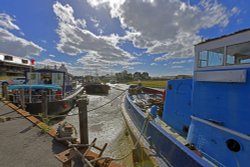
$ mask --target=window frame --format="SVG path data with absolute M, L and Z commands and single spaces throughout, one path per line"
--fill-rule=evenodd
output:
M 209 50 L 205 50 L 198 52 L 198 60 L 197 67 L 200 68 L 205 69 L 203 68 L 208 68 L 217 67 L 224 66 L 225 60 L 225 47 L 217 47 L 219 48 L 214 48 Z M 221 65 L 214 65 L 210 66 L 212 65 L 209 66 L 209 56 L 210 58 L 209 53 L 210 52 L 213 50 L 219 49 L 222 48 L 223 48 L 222 63 Z M 204 60 L 200 59 L 200 55 L 202 52 L 206 52 L 206 60 Z M 206 62 L 206 66 L 202 67 L 201 64 L 202 61 L 205 61 Z
M 247 42 L 243 42 L 235 44 L 225 46 L 225 55 L 226 59 L 225 62 L 225 66 L 228 66 L 226 67 L 231 66 L 237 66 L 246 65 L 250 65 L 250 62 L 248 63 L 232 64 L 229 64 L 227 63 L 228 57 L 227 51 L 228 47 L 232 46 L 239 45 L 243 44 L 248 43 L 250 44 L 250 41 L 245 41 Z
M 201 50 L 198 52 L 196 52 L 196 56 L 197 55 L 195 59 L 196 61 L 195 65 L 196 69 L 195 71 L 199 70 L 203 70 L 218 69 L 225 69 L 230 67 L 233 68 L 243 68 L 250 67 L 250 63 L 236 64 L 227 64 L 227 58 L 228 60 L 227 53 L 227 48 L 231 46 L 238 45 L 246 43 L 249 43 L 250 41 L 250 40 L 248 40 L 246 41 L 237 43 L 229 45 L 222 46 L 218 47 L 217 48 L 223 47 L 224 49 L 223 64 L 218 66 L 211 66 L 201 67 L 200 64 L 201 60 L 200 62 L 200 53 L 204 51 L 207 51 L 207 56 L 209 50 Z M 216 49 L 216 48 L 212 48 L 215 49 Z M 210 50 L 212 50 L 211 48 Z M 208 60 L 207 61 L 208 63 Z
M 13 56 L 8 55 L 4 55 L 4 60 L 9 61 L 13 61 Z M 8 59 L 9 58 L 11 59 Z

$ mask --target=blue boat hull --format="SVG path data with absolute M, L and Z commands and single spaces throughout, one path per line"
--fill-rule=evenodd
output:
M 210 164 L 202 159 L 198 156 L 192 151 L 190 149 L 183 145 L 172 136 L 159 126 L 153 121 L 150 121 L 144 134 L 144 137 L 152 148 L 157 152 L 157 156 L 162 159 L 165 163 L 165 166 L 169 166 L 169 165 L 177 167 L 192 167 L 211 166 Z M 139 132 L 141 132 L 144 122 L 146 118 L 145 114 L 141 111 L 141 109 L 134 104 L 132 100 L 128 94 L 126 94 L 125 101 L 124 103 L 126 111 Z

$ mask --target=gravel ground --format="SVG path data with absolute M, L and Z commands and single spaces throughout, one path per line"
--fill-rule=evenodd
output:
M 26 119 L 22 118 L 16 119 L 4 122 L 0 122 L 0 166 L 3 167 L 36 167 L 34 166 L 48 167 L 63 166 L 53 155 L 61 152 L 65 150 L 65 146 L 61 144 L 54 141 L 52 137 L 51 137 L 46 134 L 41 134 L 41 130 Z M 13 110 L 6 106 L 0 101 L 0 117 L 16 117 L 20 115 L 15 112 L 12 112 Z M 76 166 L 80 165 L 82 164 L 78 162 L 73 164 Z

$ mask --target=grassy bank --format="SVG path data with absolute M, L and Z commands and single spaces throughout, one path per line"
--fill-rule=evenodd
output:
M 6 80 L 10 78 L 10 76 L 0 76 L 0 80 Z
M 135 81 L 127 83 L 129 84 L 135 84 L 142 83 L 143 86 L 147 87 L 158 88 L 165 89 L 166 87 L 166 80 L 160 81 L 156 81 L 150 80 L 152 81 Z

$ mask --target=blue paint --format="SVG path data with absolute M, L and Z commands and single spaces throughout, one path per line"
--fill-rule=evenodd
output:
M 188 141 L 195 144 L 196 147 L 206 156 L 217 165 L 219 166 L 238 167 L 236 166 L 245 167 L 249 166 L 250 154 L 249 156 L 250 144 L 249 140 L 245 139 L 224 131 L 217 128 L 212 127 L 203 123 L 199 122 L 195 120 L 192 120 L 188 137 Z M 228 139 L 233 139 L 240 143 L 241 148 L 239 152 L 234 152 L 229 150 L 226 143 Z
M 186 137 L 187 141 L 191 144 L 207 159 L 216 166 L 226 167 L 248 167 L 250 159 L 250 129 L 249 125 L 250 121 L 250 56 L 250 29 L 230 35 L 198 44 L 195 51 L 197 53 L 207 51 L 206 59 L 203 58 L 196 62 L 197 68 L 194 74 L 199 71 L 199 76 L 195 75 L 194 79 L 173 80 L 168 82 L 166 90 L 163 115 L 162 119 L 166 123 L 179 134 Z M 182 145 L 166 132 L 155 124 L 152 123 L 145 135 L 158 152 L 175 166 L 196 166 L 189 160 L 192 156 L 187 152 L 181 154 L 179 149 L 184 149 Z M 233 56 L 235 60 L 232 60 L 233 65 L 227 64 L 227 56 Z M 238 73 L 237 70 L 243 70 L 247 73 Z M 137 123 L 137 127 L 141 127 L 142 123 Z M 218 52 L 218 45 L 223 48 Z M 138 113 L 137 108 L 131 113 Z M 199 60 L 199 55 L 197 55 L 195 60 Z M 134 121 L 144 122 L 139 119 Z M 221 66 L 215 66 L 218 62 Z M 238 75 L 231 78 L 231 75 Z M 212 59 L 208 58 L 211 54 Z M 219 71 L 226 71 L 223 73 L 217 71 Z M 197 81 L 203 79 L 206 81 Z
M 157 116 L 157 106 L 155 105 L 153 105 L 150 110 L 150 113 L 153 118 L 156 118 Z
M 250 92 L 250 69 L 247 67 L 247 78 L 246 83 L 214 82 L 201 82 L 193 80 L 177 80 L 169 81 L 168 84 L 164 109 L 163 120 L 180 134 L 184 136 L 187 135 L 187 139 L 190 143 L 194 144 L 197 149 L 202 152 L 204 156 L 214 163 L 219 166 L 228 166 L 230 167 L 239 166 L 243 167 L 248 166 L 248 162 L 250 158 L 250 141 L 226 131 L 223 131 L 213 126 L 209 126 L 201 122 L 198 122 L 194 120 L 191 121 L 191 114 L 201 119 L 208 121 L 214 125 L 218 125 L 231 131 L 247 136 L 249 136 L 250 132 L 249 124 L 250 120 L 250 114 L 249 110 L 250 106 L 250 94 L 245 92 Z M 228 148 L 227 143 L 226 143 L 230 138 L 236 141 L 240 144 L 241 148 L 238 152 L 234 152 Z M 189 130 L 187 134 L 183 130 L 184 125 L 188 127 Z M 229 71 L 234 69 L 226 69 Z M 214 70 L 218 72 L 222 70 Z
M 58 85 L 53 85 L 43 84 L 31 85 L 27 85 L 21 84 L 23 85 L 12 85 L 8 86 L 9 91 L 10 90 L 21 89 L 46 89 L 57 90 L 61 90 L 62 88 Z
M 164 104 L 163 121 L 165 122 L 178 132 L 180 134 L 184 136 L 188 135 L 187 134 L 187 130 L 189 126 L 191 121 L 190 117 L 191 113 L 191 103 L 192 83 L 192 79 L 185 79 L 181 80 L 176 80 L 168 81 L 168 85 L 166 93 L 166 96 Z
M 250 91 L 250 70 L 248 67 L 247 72 L 247 79 L 246 83 L 227 83 L 205 82 L 194 82 L 193 102 L 192 107 L 193 105 L 193 114 L 200 118 L 209 119 L 222 123 L 226 127 L 239 132 L 244 133 L 250 135 L 249 121 L 250 123 L 250 114 L 249 110 L 250 106 L 250 93 L 246 93 Z
M 156 150 L 157 154 L 158 157 L 162 159 L 165 163 L 166 164 L 161 164 L 161 166 L 168 166 L 169 162 L 172 166 L 179 167 L 189 166 L 192 167 L 210 167 L 211 165 L 205 161 L 198 157 L 198 156 L 185 146 L 180 143 L 173 137 L 160 127 L 161 126 L 156 125 L 154 121 L 150 121 L 148 125 L 144 134 L 144 136 L 149 142 L 151 146 L 152 147 Z M 134 104 L 130 96 L 126 95 L 125 104 L 125 106 L 130 117 L 140 133 L 142 129 L 144 122 L 146 118 L 145 114 L 141 111 L 141 109 Z

